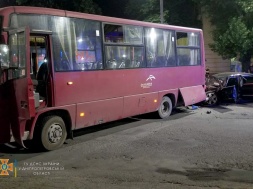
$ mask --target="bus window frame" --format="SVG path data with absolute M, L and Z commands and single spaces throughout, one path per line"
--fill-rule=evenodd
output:
M 175 30 L 175 45 L 176 51 L 177 65 L 178 67 L 193 66 L 201 66 L 203 65 L 202 58 L 202 49 L 201 45 L 202 43 L 201 32 L 199 31 L 195 31 Z M 199 62 L 197 64 L 191 65 L 190 64 L 186 65 L 179 65 L 178 54 L 178 49 L 188 49 L 199 50 Z M 179 45 L 177 43 L 177 33 L 184 33 L 188 34 L 189 32 L 193 33 L 198 34 L 198 40 L 199 38 L 198 45 L 199 46 L 187 45 L 189 46 Z
M 116 44 L 121 45 L 119 44 L 124 45 L 144 46 L 145 44 L 144 37 L 145 39 L 144 35 L 145 33 L 144 28 L 146 27 L 142 26 L 127 24 L 123 24 L 111 22 L 102 22 L 101 20 L 102 26 L 102 33 L 103 37 L 102 37 L 104 45 L 105 44 L 112 45 Z M 116 42 L 106 42 L 105 35 L 105 31 L 104 29 L 105 25 L 111 25 L 120 26 L 122 27 L 122 31 L 123 37 L 122 35 L 123 42 L 118 43 Z M 136 43 L 124 42 L 125 37 L 123 36 L 125 36 L 124 27 L 127 26 L 138 27 L 142 29 L 142 34 L 141 43 Z
M 31 72 L 28 70 L 27 59 L 29 57 L 26 57 L 26 52 L 25 55 L 25 65 L 24 67 L 20 67 L 19 64 L 20 64 L 18 61 L 18 65 L 19 66 L 15 67 L 10 66 L 8 69 L 7 74 L 8 72 L 7 76 L 7 80 L 13 80 L 22 78 L 26 78 L 28 74 L 28 72 Z M 27 37 L 28 37 L 26 33 L 27 28 L 25 27 L 19 27 L 21 28 L 13 29 L 8 30 L 8 41 L 7 43 L 10 47 L 10 35 L 16 34 L 22 32 L 24 32 L 25 42 L 26 44 Z M 18 74 L 20 76 L 12 77 L 9 76 L 14 74 Z M 17 71 L 17 73 L 15 73 L 13 72 Z M 24 74 L 21 73 L 23 72 L 24 70 Z M 30 31 L 29 27 L 28 30 Z M 19 49 L 18 52 L 19 54 Z M 11 51 L 11 48 L 10 49 Z M 10 55 L 11 57 L 11 54 Z M 21 74 L 21 77 L 20 75 Z
M 136 69 L 147 68 L 146 63 L 146 59 L 145 54 L 146 56 L 145 38 L 145 27 L 143 26 L 132 25 L 128 24 L 124 24 L 109 22 L 101 22 L 102 33 L 103 37 L 102 35 L 103 54 L 104 66 L 104 70 L 119 70 L 132 69 Z M 120 68 L 110 68 L 107 66 L 106 57 L 106 47 L 108 46 L 125 47 L 142 47 L 143 49 L 143 58 L 144 56 L 143 62 L 145 62 L 141 64 L 140 67 L 136 67 Z M 111 25 L 121 26 L 123 31 L 123 35 L 122 39 L 124 40 L 124 26 L 132 26 L 141 27 L 142 29 L 142 43 L 140 44 L 128 43 L 124 43 L 124 41 L 120 43 L 108 42 L 106 42 L 105 38 L 104 27 L 106 24 Z
M 144 41 L 145 55 L 145 67 L 148 68 L 166 68 L 177 67 L 179 66 L 178 63 L 177 51 L 176 42 L 176 32 L 178 31 L 171 29 L 167 29 L 156 27 L 145 27 L 144 30 L 144 37 L 145 43 Z M 152 28 L 162 31 L 162 32 L 165 31 L 171 32 L 173 34 L 174 42 L 173 40 L 174 44 L 173 47 L 175 54 L 174 52 L 175 63 L 174 65 L 168 66 L 159 66 L 155 67 L 149 66 L 147 64 L 147 56 L 146 51 L 147 53 L 146 47 L 147 49 L 147 44 L 146 29 L 150 29 Z
M 0 37 L 1 35 L 2 36 L 3 28 L 3 16 L 0 15 Z M 2 38 L 3 37 L 1 37 L 0 42 L 1 43 L 3 43 Z

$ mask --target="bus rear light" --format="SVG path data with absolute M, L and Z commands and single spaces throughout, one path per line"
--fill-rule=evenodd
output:
M 72 85 L 74 83 L 72 82 L 67 82 L 68 85 Z
M 85 115 L 84 111 L 83 113 L 82 111 L 80 114 L 80 117 L 84 117 Z
M 154 99 L 154 103 L 157 103 L 157 99 Z

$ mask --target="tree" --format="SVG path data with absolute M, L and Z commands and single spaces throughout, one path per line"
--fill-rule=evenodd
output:
M 3 0 L 1 1 L 0 2 L 0 7 L 12 6 L 15 5 L 16 1 L 14 0 Z
M 123 18 L 126 18 L 126 15 L 124 13 L 124 9 L 126 5 L 126 3 L 130 0 L 93 0 L 94 2 L 95 3 L 101 8 L 103 15 L 108 16 Z
M 200 3 L 200 5 L 203 9 L 204 13 L 206 13 L 214 27 L 213 33 L 213 37 L 214 43 L 210 44 L 211 49 L 216 52 L 220 55 L 225 58 L 231 58 L 235 57 L 239 55 L 242 62 L 242 67 L 243 71 L 247 71 L 253 51 L 253 4 L 252 0 L 231 0 L 227 1 L 215 0 L 194 0 Z
M 160 21 L 160 8 L 159 1 L 155 0 L 149 0 L 145 1 L 141 0 L 130 0 L 126 6 L 125 10 L 125 14 L 131 19 L 146 21 L 151 22 L 159 23 Z M 167 15 L 168 17 L 168 10 L 164 11 L 164 20 L 166 21 L 168 20 Z
M 95 3 L 94 2 L 93 0 L 80 0 L 78 1 L 72 1 L 73 4 L 74 2 L 74 10 L 76 11 L 89 13 L 94 14 L 102 14 L 100 7 Z M 68 0 L 67 2 L 69 2 Z
M 29 6 L 33 6 L 44 7 L 60 9 L 72 11 L 77 11 L 81 12 L 97 14 L 101 14 L 101 10 L 96 3 L 93 2 L 93 0 L 77 0 L 73 1 L 65 0 L 58 1 L 60 0 L 16 0 L 17 5 Z
M 186 0 L 172 0 L 168 1 L 164 1 L 163 3 L 164 7 L 164 22 L 168 24 L 184 26 L 195 27 L 201 28 L 201 24 L 200 20 L 197 19 L 198 15 L 198 7 L 196 3 L 192 1 Z M 145 0 L 147 1 L 139 0 L 129 0 L 126 6 L 125 11 L 126 16 L 131 19 L 135 19 L 145 21 L 160 23 L 160 1 L 156 0 Z
M 63 6 L 67 6 L 64 4 L 66 4 L 66 0 L 63 0 L 59 2 L 54 0 L 16 0 L 17 5 L 26 6 L 33 6 L 42 7 L 55 8 L 59 8 Z M 71 5 L 70 7 L 72 7 Z

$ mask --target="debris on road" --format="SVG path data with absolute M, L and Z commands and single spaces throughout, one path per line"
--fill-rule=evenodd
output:
M 198 106 L 192 105 L 191 106 L 187 106 L 187 108 L 191 110 L 195 110 L 199 108 Z

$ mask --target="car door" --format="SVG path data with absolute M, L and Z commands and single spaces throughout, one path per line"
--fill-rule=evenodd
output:
M 242 96 L 245 97 L 253 97 L 253 75 L 245 75 L 244 77 L 243 75 L 244 81 L 244 83 L 242 89 Z
M 224 80 L 226 83 L 223 87 L 221 91 L 221 92 L 220 96 L 222 100 L 234 99 L 237 98 L 237 77 L 233 76 L 229 76 L 231 75 L 227 76 L 225 80 Z

